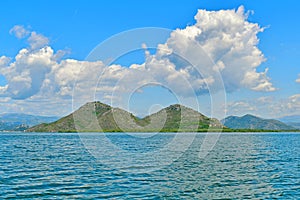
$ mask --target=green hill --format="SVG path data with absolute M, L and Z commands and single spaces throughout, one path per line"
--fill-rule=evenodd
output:
M 100 102 L 90 102 L 81 107 L 73 113 L 54 122 L 41 124 L 28 129 L 27 132 L 106 132 L 167 132 L 190 131 L 198 131 L 207 130 L 208 128 L 217 129 L 223 128 L 223 125 L 216 119 L 209 118 L 194 110 L 178 104 L 172 105 L 146 117 L 141 119 L 126 111 L 119 108 L 114 108 Z
M 209 118 L 198 112 L 190 108 L 177 104 L 175 104 L 163 109 L 158 112 L 144 118 L 144 120 L 154 119 L 157 121 L 162 121 L 164 118 L 164 114 L 166 117 L 166 119 L 164 124 L 162 128 L 162 131 L 168 131 L 170 130 L 179 131 L 208 130 L 206 129 L 210 128 L 214 129 L 223 128 L 223 126 L 217 119 Z
M 261 118 L 251 115 L 248 114 L 241 117 L 233 116 L 226 117 L 226 118 L 222 120 L 222 123 L 227 127 L 233 129 L 238 129 L 267 130 L 291 130 L 295 129 L 295 128 L 277 120 L 271 119 L 265 119 Z

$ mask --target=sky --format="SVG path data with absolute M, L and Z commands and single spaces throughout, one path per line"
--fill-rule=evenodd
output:
M 96 100 L 129 110 L 140 117 L 174 103 L 180 103 L 193 108 L 209 116 L 221 118 L 227 115 L 243 115 L 248 113 L 267 118 L 276 118 L 292 115 L 300 115 L 300 38 L 299 15 L 300 3 L 295 0 L 278 1 L 264 0 L 243 1 L 239 0 L 223 1 L 219 0 L 151 1 L 123 1 L 119 0 L 87 1 L 80 0 L 76 1 L 20 1 L 2 1 L 0 12 L 0 113 L 25 113 L 39 115 L 64 116 L 88 101 Z

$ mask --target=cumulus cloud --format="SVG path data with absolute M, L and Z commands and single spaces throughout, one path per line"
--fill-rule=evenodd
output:
M 57 62 L 56 55 L 51 47 L 47 46 L 34 51 L 26 49 L 21 49 L 16 57 L 15 56 L 14 62 L 9 63 L 8 66 L 3 67 L 0 69 L 0 73 L 4 75 L 8 83 L 5 90 L 3 88 L 2 95 L 5 91 L 5 95 L 12 97 L 14 99 L 26 99 L 36 95 L 46 97 L 55 95 L 59 97 L 70 96 L 71 97 L 75 81 L 77 81 L 77 84 L 81 84 L 79 87 L 83 89 L 91 89 L 91 84 L 88 84 L 89 80 L 95 80 L 98 74 L 97 71 L 100 73 L 104 66 L 101 61 L 95 62 L 80 61 L 68 59 Z
M 172 32 L 171 36 L 166 43 L 162 45 L 164 51 L 159 51 L 160 56 L 170 57 L 173 51 L 185 58 L 195 66 L 201 73 L 204 77 L 211 76 L 216 80 L 216 69 L 220 71 L 227 91 L 234 91 L 240 88 L 248 88 L 257 91 L 274 91 L 275 89 L 267 76 L 268 68 L 263 72 L 257 72 L 257 67 L 266 60 L 263 54 L 257 47 L 259 40 L 256 34 L 265 30 L 255 23 L 248 22 L 247 19 L 249 13 L 245 13 L 243 5 L 237 11 L 233 10 L 208 11 L 204 10 L 199 10 L 195 17 L 196 23 L 183 29 L 178 29 Z M 213 66 L 209 63 L 204 62 L 207 56 L 216 64 Z M 215 82 L 216 86 L 221 83 Z M 201 53 L 200 47 L 203 49 Z
M 49 74 L 48 78 L 53 81 L 55 86 L 57 87 L 56 91 L 56 95 L 72 97 L 74 87 L 83 94 L 87 91 L 91 91 L 94 92 L 96 85 L 95 79 L 96 81 L 101 74 L 104 69 L 104 65 L 102 61 L 91 62 L 83 61 L 79 61 L 72 59 L 68 59 L 60 62 L 57 66 L 53 68 L 51 73 Z
M 10 58 L 5 56 L 1 56 L 0 59 L 0 67 L 6 66 L 10 61 L 11 59 Z
M 9 33 L 14 35 L 19 39 L 21 39 L 27 37 L 30 33 L 31 32 L 23 27 L 25 26 L 19 25 L 15 25 L 14 27 L 10 29 Z
M 18 54 L 15 58 L 15 61 L 11 63 L 7 66 L 0 69 L 0 73 L 4 75 L 8 83 L 6 91 L 5 90 L 6 95 L 10 96 L 15 99 L 25 99 L 39 92 L 40 89 L 45 79 L 47 73 L 49 73 L 51 69 L 55 64 L 55 62 L 51 58 L 53 54 L 53 50 L 49 47 L 46 47 L 33 52 L 26 49 L 20 50 Z
M 76 87 L 79 96 L 88 96 L 96 91 L 99 97 L 103 99 L 113 97 L 112 93 L 119 95 L 129 92 L 146 83 L 158 83 L 173 89 L 176 94 L 188 97 L 195 94 L 200 95 L 208 92 L 212 87 L 214 91 L 222 90 L 222 83 L 229 92 L 244 88 L 256 91 L 274 91 L 275 89 L 267 75 L 268 69 L 258 73 L 257 68 L 266 60 L 263 54 L 257 47 L 259 40 L 256 35 L 264 30 L 258 24 L 249 22 L 247 18 L 249 14 L 242 6 L 236 10 L 226 10 L 214 11 L 198 10 L 195 17 L 196 23 L 181 29 L 177 29 L 172 32 L 166 42 L 158 45 L 156 53 L 151 56 L 146 44 L 141 44 L 146 53 L 146 61 L 141 64 L 134 64 L 129 67 L 118 65 L 107 66 L 101 61 L 80 61 L 72 59 L 62 59 L 66 51 L 55 51 L 49 46 L 49 39 L 41 34 L 26 29 L 18 24 L 9 31 L 18 38 L 26 38 L 30 46 L 19 51 L 13 60 L 4 56 L 0 57 L 0 73 L 4 75 L 8 84 L 0 89 L 1 96 L 11 97 L 13 99 L 58 98 L 71 98 Z M 239 102 L 230 106 L 235 107 L 243 107 L 248 110 L 253 108 L 244 102 Z

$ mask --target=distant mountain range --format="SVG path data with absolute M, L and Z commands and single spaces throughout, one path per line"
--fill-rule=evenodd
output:
M 250 129 L 269 130 L 295 130 L 296 128 L 292 126 L 286 124 L 280 121 L 272 119 L 265 119 L 248 114 L 241 117 L 233 116 L 226 117 L 226 118 L 220 121 L 227 127 L 233 129 Z
M 207 130 L 208 128 L 215 129 L 225 128 L 217 119 L 207 117 L 200 113 L 190 108 L 178 104 L 172 105 L 157 112 L 141 119 L 126 111 L 119 108 L 114 108 L 100 102 L 91 102 L 82 106 L 75 112 L 52 123 L 44 123 L 28 129 L 27 132 L 78 132 L 76 131 L 85 132 L 158 132 L 156 131 L 165 132 L 169 132 L 186 131 L 184 132 Z
M 184 132 L 207 131 L 208 129 L 211 131 L 223 129 L 223 130 L 228 132 L 233 131 L 266 130 L 264 131 L 296 130 L 297 128 L 274 119 L 265 119 L 248 114 L 242 117 L 230 116 L 220 121 L 216 119 L 208 117 L 190 108 L 177 104 L 169 106 L 155 113 L 141 119 L 135 116 L 131 113 L 119 108 L 115 108 L 97 101 L 98 102 L 93 102 L 87 103 L 71 114 L 51 123 L 43 123 L 27 129 L 28 132 L 160 132 Z M 284 119 L 287 121 L 296 119 L 296 117 Z
M 54 121 L 58 119 L 58 117 L 38 116 L 25 114 L 15 113 L 7 113 L 3 114 L 0 114 L 0 131 L 22 131 L 27 129 L 32 126 L 42 123 L 49 123 Z
M 292 116 L 287 116 L 277 119 L 287 124 L 288 125 L 292 126 L 296 128 L 300 129 L 300 115 L 290 115 Z

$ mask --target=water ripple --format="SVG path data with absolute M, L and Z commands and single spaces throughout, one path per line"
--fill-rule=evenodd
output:
M 201 134 L 196 137 L 192 145 L 180 158 L 170 165 L 152 172 L 146 171 L 142 173 L 141 161 L 128 163 L 122 157 L 111 157 L 110 152 L 102 152 L 110 159 L 116 159 L 122 163 L 123 170 L 112 169 L 109 165 L 105 165 L 91 155 L 85 148 L 77 134 L 0 134 L 0 199 L 145 199 L 297 199 L 300 195 L 300 134 L 226 134 L 221 136 L 217 144 L 207 157 L 203 159 L 198 158 L 199 150 L 204 138 Z M 134 153 L 154 150 L 169 142 L 174 136 L 169 134 L 161 136 L 153 137 L 153 143 L 148 137 L 146 142 L 137 146 L 142 149 L 136 150 L 134 144 L 142 141 L 140 137 L 135 141 L 134 137 L 130 137 L 130 141 L 126 141 L 124 137 L 110 136 L 115 144 L 122 145 L 122 148 Z M 144 158 L 145 168 L 156 168 Z M 135 173 L 138 169 L 140 173 Z

